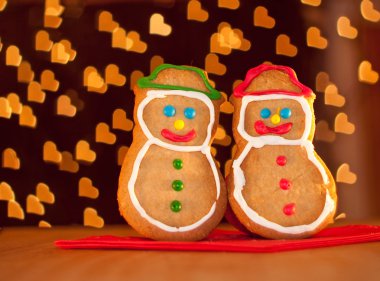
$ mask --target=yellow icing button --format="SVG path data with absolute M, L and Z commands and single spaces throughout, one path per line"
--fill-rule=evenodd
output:
M 176 130 L 182 130 L 184 128 L 185 124 L 183 120 L 179 119 L 180 120 L 176 120 L 174 123 L 174 126 Z
M 279 123 L 280 123 L 281 119 L 279 115 L 278 114 L 274 114 L 271 118 L 271 123 L 275 125 Z

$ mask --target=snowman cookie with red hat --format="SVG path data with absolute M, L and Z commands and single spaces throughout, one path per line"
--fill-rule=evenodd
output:
M 261 65 L 248 71 L 245 80 L 235 88 L 232 99 L 235 109 L 233 117 L 233 133 L 237 146 L 237 150 L 233 158 L 232 169 L 227 182 L 229 203 L 233 212 L 241 224 L 248 230 L 264 237 L 277 239 L 288 238 L 304 238 L 316 233 L 333 222 L 337 200 L 335 183 L 333 177 L 324 163 L 314 150 L 312 142 L 315 128 L 315 118 L 313 108 L 313 103 L 315 96 L 311 90 L 299 82 L 293 70 L 289 67 L 270 65 Z
M 223 178 L 212 155 L 210 147 L 218 125 L 220 104 L 224 101 L 222 95 L 211 86 L 205 72 L 194 67 L 164 64 L 157 67 L 150 76 L 141 78 L 134 89 L 135 99 L 133 140 L 122 166 L 119 179 L 118 200 L 121 214 L 132 227 L 144 236 L 158 240 L 199 240 L 205 238 L 217 225 L 223 217 L 227 203 L 227 192 Z

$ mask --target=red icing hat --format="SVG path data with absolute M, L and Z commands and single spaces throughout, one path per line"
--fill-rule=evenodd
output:
M 233 94 L 234 96 L 239 98 L 243 97 L 247 95 L 263 95 L 277 93 L 288 95 L 297 96 L 303 96 L 308 97 L 312 95 L 312 90 L 298 81 L 297 77 L 295 76 L 295 72 L 289 67 L 277 65 L 271 65 L 263 64 L 249 70 L 246 75 L 245 80 L 236 87 Z M 285 73 L 289 76 L 291 82 L 301 90 L 300 92 L 295 92 L 286 90 L 278 89 L 270 89 L 262 91 L 258 91 L 246 92 L 246 89 L 252 81 L 262 73 L 269 70 L 277 70 L 281 71 Z

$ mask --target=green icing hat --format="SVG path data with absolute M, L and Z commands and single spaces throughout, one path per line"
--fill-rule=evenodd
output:
M 195 67 L 187 66 L 180 66 L 169 64 L 163 64 L 157 67 L 156 67 L 154 71 L 149 76 L 141 78 L 136 82 L 140 88 L 153 88 L 166 89 L 175 90 L 194 91 L 201 92 L 207 95 L 210 99 L 215 100 L 220 99 L 221 95 L 220 92 L 213 88 L 210 84 L 205 73 L 201 70 Z M 188 87 L 171 85 L 158 84 L 153 81 L 157 78 L 158 73 L 163 70 L 168 68 L 172 68 L 180 70 L 186 70 L 196 72 L 202 78 L 205 85 L 209 92 L 202 91 Z

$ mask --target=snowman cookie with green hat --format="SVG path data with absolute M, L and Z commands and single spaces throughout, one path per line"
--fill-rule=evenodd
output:
M 220 104 L 224 101 L 222 95 L 211 86 L 205 72 L 195 67 L 164 64 L 157 67 L 149 76 L 139 79 L 134 89 L 135 97 L 133 140 L 122 166 L 119 181 L 118 198 L 120 213 L 134 229 L 144 236 L 158 240 L 199 240 L 205 238 L 217 225 L 223 217 L 226 206 L 226 190 L 223 178 L 211 153 L 211 144 L 218 125 Z

